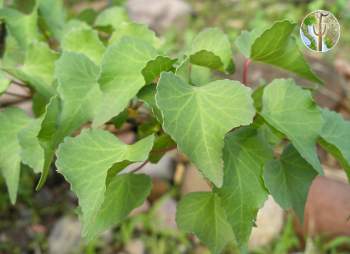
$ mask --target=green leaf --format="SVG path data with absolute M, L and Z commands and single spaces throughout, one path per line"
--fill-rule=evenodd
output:
M 22 162 L 32 168 L 35 173 L 40 173 L 44 166 L 44 151 L 39 142 L 37 136 L 41 128 L 41 124 L 44 116 L 33 120 L 29 123 L 27 127 L 22 129 L 18 134 L 18 138 L 21 148 L 21 158 Z
M 56 39 L 60 40 L 62 36 L 63 29 L 65 22 L 65 16 L 66 16 L 62 0 L 39 0 L 39 5 L 38 7 L 39 15 L 43 20 L 48 30 Z
M 253 29 L 253 30 L 249 32 L 247 31 L 242 31 L 235 41 L 235 44 L 237 47 L 243 54 L 246 58 L 250 58 L 251 52 L 251 48 L 256 39 L 264 32 L 262 29 Z
M 284 134 L 278 131 L 267 124 L 266 124 L 262 118 L 261 117 L 261 121 L 264 123 L 260 126 L 259 125 L 259 130 L 261 133 L 265 138 L 269 144 L 274 145 L 278 145 L 285 138 Z
M 310 185 L 317 174 L 313 169 L 308 162 L 304 160 L 293 146 L 289 145 L 282 153 L 280 160 L 271 161 L 266 164 L 264 176 L 265 184 L 278 204 L 285 209 L 292 208 L 303 222 L 304 215 L 304 209 Z
M 61 110 L 61 106 L 60 101 L 58 97 L 53 97 L 50 101 L 46 108 L 45 112 L 45 116 L 41 123 L 41 127 L 40 131 L 37 136 L 39 140 L 40 144 L 44 150 L 44 163 L 40 179 L 37 185 L 36 190 L 40 189 L 44 184 L 48 175 L 50 167 L 54 158 L 54 154 L 57 147 L 62 140 L 61 136 L 57 135 L 57 133 L 60 134 L 57 130 L 59 128 L 57 124 Z
M 108 47 L 104 55 L 102 62 L 102 69 L 101 76 L 99 80 L 101 89 L 103 93 L 103 97 L 101 105 L 98 108 L 95 118 L 93 122 L 93 126 L 99 126 L 120 113 L 128 104 L 131 99 L 136 96 L 138 92 L 145 84 L 145 80 L 142 71 L 150 60 L 154 59 L 157 55 L 156 50 L 144 41 L 126 37 L 124 37 L 118 42 Z
M 125 36 L 142 40 L 148 43 L 154 47 L 158 49 L 161 43 L 159 39 L 156 35 L 154 31 L 150 30 L 146 25 L 142 24 L 124 22 L 118 26 L 116 31 L 114 32 L 109 40 L 109 44 L 112 44 L 116 42 Z
M 35 117 L 40 117 L 45 111 L 46 105 L 47 107 L 48 102 L 47 98 L 40 94 L 41 93 L 35 92 L 34 91 L 32 98 L 32 110 Z
M 169 71 L 174 70 L 173 64 L 174 65 L 176 63 L 177 59 L 172 59 L 168 57 L 164 56 L 158 56 L 154 59 L 150 60 L 142 71 L 146 84 L 149 84 L 158 78 L 163 71 Z
M 224 209 L 222 206 L 222 202 L 220 198 L 217 194 L 208 192 L 198 192 L 194 193 L 191 193 L 185 196 L 180 202 L 177 207 L 176 220 L 178 227 L 182 230 L 189 233 L 193 233 L 204 243 L 205 243 L 214 254 L 219 254 L 228 243 L 232 242 L 235 238 L 231 227 L 227 220 L 226 214 Z
M 233 128 L 243 125 L 247 125 L 251 123 L 255 113 L 250 89 L 242 85 L 237 81 L 223 80 L 211 82 L 206 85 L 199 87 L 190 86 L 174 74 L 170 73 L 162 73 L 160 80 L 157 87 L 156 102 L 163 115 L 163 128 L 176 142 L 181 151 L 185 153 L 190 159 L 201 171 L 204 175 L 218 187 L 222 186 L 223 176 L 223 169 L 222 152 L 224 145 L 224 135 Z
M 320 112 L 313 100 L 310 91 L 304 90 L 295 84 L 293 80 L 277 79 L 265 87 L 263 97 L 263 108 L 261 114 L 265 121 L 274 128 L 286 135 L 301 155 L 318 173 L 323 174 L 323 171 L 316 153 L 316 141 L 323 125 L 323 120 Z
M 116 128 L 121 128 L 126 121 L 127 121 L 129 116 L 128 115 L 128 110 L 126 107 L 126 109 L 116 116 L 111 119 L 111 121 Z
M 232 58 L 232 51 L 229 39 L 220 29 L 216 28 L 209 28 L 204 30 L 200 33 L 194 38 L 190 52 L 190 59 L 191 63 L 202 66 L 221 71 L 225 71 L 231 73 L 234 71 L 234 64 Z
M 89 120 L 93 119 L 96 107 L 99 105 L 101 98 L 101 93 L 98 81 L 100 74 L 100 68 L 93 63 L 88 57 L 79 53 L 67 52 L 63 52 L 59 60 L 56 62 L 55 75 L 58 81 L 58 88 L 57 88 L 59 96 L 62 101 L 62 110 L 59 125 L 59 129 L 56 135 L 57 140 L 61 140 Z
M 105 48 L 103 44 L 100 40 L 97 31 L 90 28 L 76 28 L 78 29 L 73 29 L 64 36 L 62 42 L 62 46 L 63 50 L 81 53 L 87 56 L 91 60 L 97 64 L 100 64 L 103 55 L 105 51 Z
M 31 14 L 25 14 L 18 11 L 14 9 L 8 8 L 0 8 L 0 19 L 4 20 L 8 29 L 9 34 L 15 38 L 18 44 L 22 49 L 26 49 L 29 44 L 39 38 L 39 35 L 37 25 L 37 13 L 35 9 Z
M 189 58 L 186 58 L 180 65 L 176 70 L 176 75 L 180 77 L 186 82 L 191 84 L 192 85 L 196 86 L 200 86 L 204 85 L 208 83 L 213 80 L 212 79 L 211 71 L 209 68 L 197 65 L 191 64 L 189 60 Z
M 93 8 L 86 8 L 79 12 L 79 14 L 75 17 L 78 19 L 82 21 L 87 23 L 88 25 L 93 26 L 94 23 L 97 16 L 99 12 Z
M 125 21 L 128 21 L 128 17 L 127 13 L 124 8 L 120 7 L 114 6 L 103 11 L 98 15 L 95 22 L 95 26 L 100 27 L 107 27 L 109 26 L 115 29 L 122 23 Z
M 21 47 L 20 46 L 16 40 L 11 34 L 7 34 L 5 38 L 3 55 L 1 61 L 1 66 L 3 70 L 5 66 L 6 67 L 14 67 L 24 62 L 25 54 L 25 49 Z
M 21 164 L 20 151 L 20 146 L 18 141 L 17 136 L 21 129 L 25 127 L 30 121 L 30 119 L 22 110 L 15 108 L 8 108 L 0 112 L 0 144 L 2 144 L 0 147 L 0 171 L 4 178 L 9 192 L 11 202 L 13 205 L 16 201 L 19 180 Z
M 76 19 L 72 19 L 65 23 L 65 24 L 63 28 L 63 35 L 68 33 L 72 31 L 73 30 L 87 29 L 91 29 L 91 28 L 86 22 Z
M 149 161 L 152 163 L 156 163 L 162 158 L 164 154 L 175 147 L 176 147 L 176 143 L 172 140 L 170 136 L 166 134 L 162 134 L 155 139 L 153 147 L 149 157 Z
M 252 97 L 254 101 L 254 105 L 257 111 L 260 112 L 262 108 L 262 99 L 264 91 L 264 89 L 266 85 L 259 85 L 259 86 L 255 88 L 253 92 Z
M 236 44 L 243 54 L 253 60 L 273 65 L 292 72 L 313 82 L 322 83 L 322 82 L 311 70 L 308 64 L 304 58 L 292 34 L 295 28 L 296 24 L 286 20 L 274 23 L 271 27 L 262 32 L 261 30 L 253 30 L 249 35 L 247 32 L 243 32 L 241 36 L 237 39 Z
M 104 201 L 100 209 L 92 221 L 88 225 L 87 234 L 86 238 L 91 239 L 95 238 L 100 233 L 104 231 L 109 227 L 118 224 L 127 217 L 130 212 L 135 208 L 139 207 L 150 193 L 152 185 L 151 177 L 141 174 L 131 174 L 123 174 L 113 177 L 106 189 Z
M 93 118 L 93 126 L 96 127 L 101 125 L 123 111 L 127 106 L 130 100 L 137 95 L 138 91 L 145 85 L 145 78 L 149 79 L 154 78 L 164 69 L 168 69 L 174 61 L 164 57 L 157 57 L 157 53 L 155 49 L 143 41 L 131 38 L 123 38 L 119 42 L 108 47 L 102 59 L 101 69 L 90 61 L 88 58 L 81 54 L 65 52 L 56 65 L 56 75 L 60 84 L 58 88 L 60 96 L 64 104 L 74 104 L 67 106 L 67 115 L 63 106 L 63 119 L 70 119 L 72 127 L 70 127 L 72 130 L 87 121 Z M 146 77 L 142 76 L 144 72 Z
M 349 181 L 350 179 L 350 142 L 349 144 L 350 136 L 350 122 L 343 119 L 340 115 L 335 112 L 326 109 L 322 109 L 322 115 L 325 123 L 322 129 L 321 135 L 320 135 L 322 139 L 321 143 L 325 149 L 329 151 L 331 154 L 337 158 L 345 170 L 347 174 Z
M 19 66 L 9 67 L 4 66 L 4 70 L 8 72 L 15 77 L 23 82 L 27 83 L 31 86 L 42 95 L 47 98 L 51 97 L 55 92 L 53 85 L 53 81 L 54 67 L 55 62 L 58 58 L 58 54 L 50 49 L 47 44 L 40 42 L 32 42 L 28 47 L 25 58 L 24 64 Z
M 152 112 L 156 118 L 161 124 L 162 120 L 162 115 L 156 104 L 155 96 L 156 94 L 156 85 L 152 84 L 148 85 L 147 85 L 142 88 L 137 95 L 138 98 L 143 101 L 151 108 Z
M 54 133 L 55 134 L 57 129 L 56 125 L 58 120 L 59 110 L 60 105 L 57 97 L 53 97 L 45 108 L 45 113 L 38 118 L 32 120 L 28 125 L 19 132 L 18 137 L 21 148 L 21 159 L 23 163 L 27 165 L 33 169 L 35 173 L 41 173 L 46 176 L 52 161 L 55 147 Z
M 263 168 L 266 162 L 273 158 L 273 152 L 271 147 L 257 130 L 251 127 L 246 127 L 230 133 L 225 136 L 224 158 L 224 182 L 222 188 L 217 190 L 222 200 L 222 204 L 226 211 L 228 220 L 232 226 L 234 232 L 238 243 L 241 245 L 247 244 L 259 208 L 261 208 L 268 195 L 263 182 Z
M 10 79 L 8 79 L 3 71 L 0 71 L 0 95 L 6 91 L 10 85 L 11 83 Z
M 65 139 L 65 142 L 60 145 L 57 154 L 57 158 L 56 165 L 59 171 L 71 185 L 73 192 L 77 195 L 82 212 L 81 218 L 83 225 L 82 233 L 85 238 L 94 233 L 90 231 L 90 227 L 96 223 L 103 223 L 97 220 L 104 219 L 97 217 L 105 199 L 107 203 L 103 206 L 109 206 L 107 201 L 111 202 L 109 195 L 113 195 L 114 189 L 111 194 L 106 193 L 106 180 L 108 171 L 114 164 L 125 161 L 129 161 L 133 162 L 146 160 L 153 144 L 154 137 L 150 136 L 132 145 L 127 145 L 123 143 L 112 134 L 106 131 L 97 130 L 85 130 L 78 136 L 74 138 L 69 137 Z M 104 196 L 108 196 L 108 200 Z

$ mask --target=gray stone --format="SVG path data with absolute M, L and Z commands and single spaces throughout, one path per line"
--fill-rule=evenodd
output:
M 101 233 L 101 240 L 106 244 L 112 244 L 114 240 L 114 233 L 112 229 L 109 229 Z
M 249 249 L 254 249 L 265 245 L 269 243 L 273 240 L 278 237 L 283 227 L 284 219 L 284 213 L 282 209 L 273 199 L 270 195 L 263 207 L 259 210 L 256 222 L 257 227 L 254 227 L 249 241 Z
M 197 168 L 192 165 L 189 165 L 186 169 L 183 182 L 181 189 L 181 194 L 184 195 L 191 192 L 210 191 L 210 188 L 207 181 L 204 178 L 198 170 Z
M 329 168 L 324 165 L 323 165 L 325 176 L 331 179 L 339 181 L 344 183 L 348 183 L 348 180 L 345 171 L 341 169 Z
M 126 252 L 129 254 L 143 254 L 145 251 L 145 246 L 142 240 L 138 239 L 137 239 L 130 241 L 125 247 Z
M 155 30 L 159 32 L 171 26 L 175 26 L 180 28 L 185 26 L 187 23 L 187 19 L 191 11 L 190 5 L 182 0 L 156 0 L 158 1 L 150 0 L 128 0 L 127 7 L 130 17 L 137 22 L 143 23 L 148 25 Z
M 312 183 L 309 192 L 305 207 L 304 222 L 302 226 L 299 222 L 298 224 L 297 231 L 305 236 L 311 236 L 311 237 L 323 235 L 330 239 L 333 237 L 342 236 L 350 236 L 350 223 L 349 219 L 350 203 L 349 197 L 350 195 L 350 185 L 346 182 L 341 182 L 339 179 L 335 180 L 331 178 L 323 176 L 317 176 Z
M 164 200 L 159 201 L 161 202 L 160 206 L 156 209 L 155 216 L 156 219 L 158 224 L 158 228 L 161 230 L 178 230 L 176 223 L 176 208 L 177 204 L 175 200 L 172 198 L 168 198 Z
M 57 221 L 52 230 L 49 236 L 48 242 L 49 248 L 49 254 L 69 254 L 79 250 L 81 242 L 81 227 L 79 221 L 75 218 L 68 216 L 66 216 Z

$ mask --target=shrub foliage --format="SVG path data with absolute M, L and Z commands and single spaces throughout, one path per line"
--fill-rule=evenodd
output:
M 88 242 L 108 228 L 119 223 L 128 216 L 129 212 L 143 203 L 150 192 L 152 183 L 149 176 L 135 172 L 124 173 L 125 167 L 135 162 L 157 162 L 166 151 L 175 147 L 185 154 L 211 184 L 211 192 L 190 193 L 180 200 L 177 210 L 177 224 L 182 231 L 195 234 L 215 253 L 220 253 L 227 244 L 233 242 L 241 246 L 246 245 L 257 214 L 269 194 L 285 209 L 292 208 L 302 220 L 309 187 L 315 177 L 324 174 L 315 148 L 318 144 L 336 157 L 350 177 L 350 122 L 346 121 L 338 114 L 315 105 L 312 92 L 297 85 L 293 79 L 277 79 L 253 90 L 239 81 L 226 79 L 215 79 L 211 72 L 222 72 L 221 76 L 233 73 L 235 69 L 232 54 L 232 46 L 227 36 L 218 28 L 207 28 L 193 39 L 192 45 L 176 57 L 167 55 L 163 41 L 144 25 L 131 22 L 122 8 L 112 7 L 89 19 L 80 16 L 68 18 L 59 0 L 38 0 L 30 14 L 8 7 L 0 8 L 0 17 L 6 27 L 6 34 L 1 62 L 0 93 L 5 93 L 13 81 L 31 89 L 34 116 L 29 116 L 16 106 L 3 107 L 0 112 L 0 171 L 6 182 L 11 202 L 16 203 L 21 168 L 25 165 L 41 176 L 37 189 L 43 186 L 53 164 L 69 183 L 79 202 L 79 215 L 83 225 L 82 234 Z M 298 47 L 293 34 L 296 24 L 289 21 L 279 21 L 264 30 L 243 31 L 235 42 L 235 46 L 248 60 L 272 65 L 289 71 L 314 83 L 322 83 L 310 68 Z M 130 145 L 122 143 L 109 127 L 113 125 L 119 127 L 128 122 L 137 123 L 137 141 Z M 147 117 L 143 122 L 138 119 L 146 111 Z

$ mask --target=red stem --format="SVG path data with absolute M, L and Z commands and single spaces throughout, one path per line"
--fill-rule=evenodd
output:
M 251 62 L 251 60 L 250 59 L 246 59 L 244 63 L 243 70 L 243 76 L 242 80 L 244 85 L 247 85 L 248 81 L 248 72 L 249 66 Z
M 174 147 L 170 147 L 163 149 L 161 149 L 152 151 L 150 152 L 156 154 L 165 152 L 170 151 L 178 147 L 176 146 L 172 146 Z M 129 172 L 134 173 L 140 170 L 148 163 L 149 163 L 149 160 L 147 160 L 145 161 L 137 167 Z
M 147 160 L 145 161 L 140 165 L 134 169 L 129 172 L 134 173 L 142 169 L 149 161 L 150 160 Z

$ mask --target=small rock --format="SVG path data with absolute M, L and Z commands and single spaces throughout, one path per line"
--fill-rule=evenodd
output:
M 176 201 L 172 198 L 168 198 L 160 201 L 161 203 L 159 207 L 156 211 L 156 215 L 155 218 L 157 218 L 158 227 L 159 229 L 168 230 L 178 230 L 176 223 L 175 216 L 176 218 Z
M 317 176 L 313 182 L 310 188 L 308 197 L 305 208 L 304 223 L 303 227 L 299 222 L 296 229 L 298 233 L 309 236 L 320 235 L 326 236 L 331 238 L 338 236 L 350 236 L 350 198 L 350 184 L 322 176 Z
M 187 193 L 194 192 L 206 191 L 210 191 L 210 187 L 209 187 L 208 183 L 196 168 L 192 165 L 191 165 L 189 166 L 188 166 L 185 172 L 183 183 L 181 189 L 181 191 L 182 195 L 186 195 Z
M 339 181 L 344 183 L 348 183 L 348 180 L 345 171 L 340 169 L 326 168 L 328 167 L 323 166 L 324 168 L 324 172 L 326 177 L 331 179 Z
M 196 248 L 195 246 L 194 254 L 210 254 L 210 251 L 208 250 L 209 249 L 203 246 L 197 246 Z
M 49 254 L 70 254 L 79 249 L 81 241 L 81 228 L 80 224 L 78 220 L 69 216 L 66 216 L 57 221 L 52 230 L 49 236 L 48 242 L 49 248 Z
M 191 8 L 189 4 L 182 0 L 160 0 L 156 1 L 152 0 L 130 0 L 127 4 L 127 8 L 130 16 L 134 21 L 146 24 L 158 32 L 164 30 L 164 29 L 174 25 L 179 28 L 183 27 L 187 24 L 187 20 L 191 12 Z
M 112 229 L 109 229 L 101 233 L 101 240 L 106 244 L 112 244 L 114 239 L 114 233 Z
M 257 217 L 256 223 L 257 227 L 254 227 L 249 241 L 249 249 L 254 249 L 265 245 L 269 243 L 273 240 L 278 237 L 282 229 L 284 220 L 284 212 L 277 203 L 273 200 L 272 196 L 269 196 L 264 205 L 259 211 Z
M 125 249 L 128 254 L 143 254 L 145 251 L 145 246 L 142 240 L 138 239 L 136 239 L 131 241 L 126 245 Z
M 157 178 L 153 178 L 152 181 L 152 190 L 148 198 L 152 202 L 156 201 L 158 199 L 163 196 L 166 192 L 168 192 L 170 188 L 170 184 L 166 181 L 162 179 Z
M 129 132 L 125 132 L 121 134 L 118 134 L 118 138 L 122 141 L 127 144 L 131 144 L 135 142 L 135 140 L 136 136 L 134 132 L 130 131 Z
M 173 176 L 174 164 L 175 166 L 174 160 L 176 152 L 175 151 L 173 152 L 169 152 L 164 155 L 159 162 L 155 164 L 149 163 L 140 171 L 153 177 L 171 180 Z

